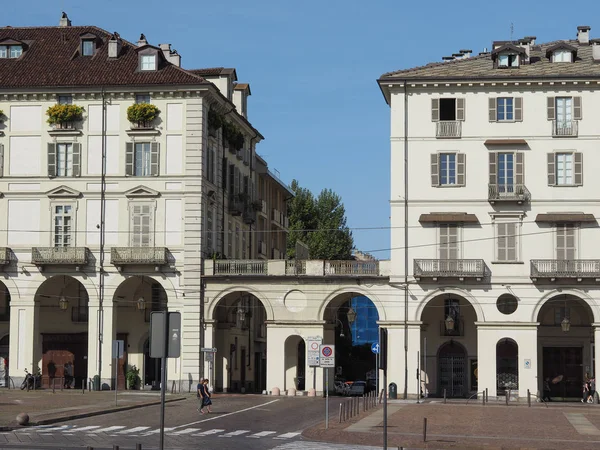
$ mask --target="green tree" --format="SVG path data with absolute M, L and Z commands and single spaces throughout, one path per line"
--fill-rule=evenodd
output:
M 330 189 L 324 189 L 317 198 L 307 189 L 300 186 L 297 180 L 293 180 L 291 186 L 296 196 L 288 204 L 289 230 L 287 248 L 287 256 L 294 259 L 296 242 L 299 239 L 309 245 L 310 257 L 314 259 L 325 259 L 336 260 L 351 259 L 351 254 L 353 247 L 353 239 L 352 234 L 346 224 L 345 209 L 340 197 Z

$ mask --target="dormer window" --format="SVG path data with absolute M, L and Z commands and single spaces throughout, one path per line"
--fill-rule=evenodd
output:
M 577 56 L 577 48 L 565 42 L 559 42 L 559 43 L 548 48 L 546 52 L 546 57 L 554 63 L 563 63 L 561 62 L 569 63 L 573 62 Z
M 519 65 L 519 60 L 518 55 L 514 54 L 500 54 L 498 57 L 498 67 L 518 67 Z
M 18 58 L 22 55 L 23 51 L 23 47 L 20 45 L 0 45 L 0 58 L 5 58 L 3 59 L 9 58 L 14 59 Z
M 554 52 L 553 57 L 553 62 L 572 62 L 572 52 L 565 50 L 559 50 Z
M 143 71 L 155 71 L 156 69 L 156 55 L 141 55 L 140 60 L 140 69 Z
M 82 40 L 82 56 L 93 56 L 95 52 L 95 44 L 94 40 L 88 39 L 84 39 L 86 40 Z

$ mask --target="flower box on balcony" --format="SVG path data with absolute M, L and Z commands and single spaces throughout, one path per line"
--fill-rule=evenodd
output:
M 83 108 L 77 105 L 71 104 L 57 104 L 48 108 L 46 112 L 47 116 L 48 116 L 47 123 L 53 126 L 54 129 L 66 129 L 71 130 L 75 128 L 74 123 L 82 120 L 83 114 Z
M 134 104 L 128 107 L 127 112 L 127 118 L 131 123 L 133 129 L 150 129 L 154 127 L 152 123 L 156 118 L 160 112 L 160 111 L 155 105 L 146 103 L 141 103 L 137 104 Z
M 217 138 L 217 132 L 223 125 L 223 118 L 220 114 L 213 110 L 209 110 L 208 117 L 208 128 L 209 136 Z

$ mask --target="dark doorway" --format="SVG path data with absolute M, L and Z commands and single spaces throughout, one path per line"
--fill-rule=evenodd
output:
M 512 339 L 503 339 L 497 343 L 496 352 L 497 386 L 497 395 L 504 395 L 509 391 L 513 391 L 518 390 L 518 346 Z
M 306 344 L 304 338 L 298 343 L 297 374 L 297 389 L 304 391 L 306 382 L 305 377 L 305 362 L 306 348 Z
M 156 390 L 160 389 L 160 383 L 161 361 L 159 358 L 151 358 L 149 352 L 149 340 L 146 340 L 144 347 L 144 386 L 150 386 L 151 390 Z
M 51 379 L 64 377 L 64 365 L 70 361 L 73 366 L 74 388 L 80 388 L 87 385 L 87 367 L 88 337 L 87 333 L 65 334 L 43 333 L 42 336 L 42 365 L 41 369 L 42 375 L 42 387 L 50 387 L 52 382 Z
M 583 374 L 583 347 L 543 347 L 543 380 L 550 379 L 550 397 L 554 400 L 566 399 L 573 400 L 582 398 Z
M 441 98 L 440 101 L 440 121 L 452 121 L 456 120 L 456 98 Z
M 246 391 L 246 349 L 242 347 L 241 352 L 241 359 L 240 378 L 241 388 L 245 393 Z
M 463 346 L 452 341 L 442 346 L 438 353 L 439 381 L 439 395 L 443 395 L 445 389 L 447 397 L 465 397 L 467 392 L 466 359 L 466 352 Z

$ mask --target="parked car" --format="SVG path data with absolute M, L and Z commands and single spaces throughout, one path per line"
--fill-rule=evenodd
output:
M 364 395 L 367 390 L 367 383 L 364 381 L 355 381 L 350 387 L 348 395 L 353 396 L 360 396 Z

